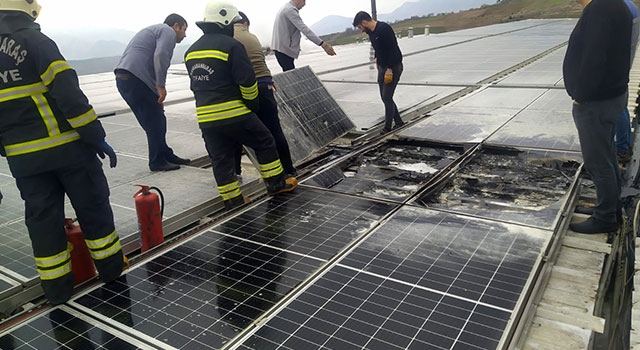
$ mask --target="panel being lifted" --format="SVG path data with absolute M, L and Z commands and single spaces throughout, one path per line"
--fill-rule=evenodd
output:
M 571 191 L 577 180 L 581 160 L 580 153 L 543 151 L 526 151 L 502 148 L 485 148 L 468 163 L 461 167 L 458 172 L 421 196 L 417 202 L 432 208 L 436 208 L 539 227 L 551 230 L 555 228 L 565 206 Z
M 304 182 L 306 185 L 330 189 L 337 192 L 356 194 L 368 197 L 400 201 L 404 201 L 419 190 L 439 173 L 457 160 L 466 151 L 460 146 L 448 146 L 422 142 L 400 141 L 390 141 L 377 148 L 352 157 L 348 160 L 325 171 Z
M 323 148 L 335 139 L 355 127 L 353 123 L 347 116 L 309 67 L 303 67 L 273 76 L 278 89 L 274 94 L 278 103 L 280 123 L 286 136 L 293 161 L 296 162 L 304 159 L 318 150 Z

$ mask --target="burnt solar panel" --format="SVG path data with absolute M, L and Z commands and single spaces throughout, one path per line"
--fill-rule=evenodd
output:
M 464 152 L 463 147 L 446 147 L 442 145 L 403 141 L 390 141 L 374 149 L 353 157 L 346 161 L 319 174 L 304 182 L 305 185 L 329 189 L 333 191 L 360 195 L 365 197 L 376 198 L 398 201 L 403 201 L 419 191 L 427 182 L 438 176 L 439 172 L 446 168 L 457 160 Z
M 499 148 L 485 147 L 478 155 L 462 167 L 449 179 L 421 195 L 418 202 L 428 207 L 446 210 L 548 229 L 554 229 L 558 223 L 580 167 L 581 158 L 579 153 L 536 150 L 521 150 L 509 148 Z

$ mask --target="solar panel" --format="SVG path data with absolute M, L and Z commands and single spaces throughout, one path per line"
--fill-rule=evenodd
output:
M 6 350 L 23 349 L 89 349 L 120 350 L 150 348 L 149 346 L 120 332 L 99 323 L 65 306 L 61 306 L 35 317 L 12 328 L 6 332 L 0 334 L 0 349 Z
M 22 288 L 22 287 L 20 283 L 10 278 L 5 276 L 0 273 L 0 300 L 1 300 L 13 293 L 14 293 Z
M 240 331 L 249 325 L 321 265 L 322 261 L 276 248 L 208 231 L 130 271 L 115 282 L 92 290 L 76 298 L 71 304 L 81 308 L 90 314 L 151 342 L 187 349 L 200 348 L 219 349 Z
M 0 250 L 3 254 L 0 254 L 0 266 L 13 272 L 23 278 L 22 282 L 38 277 L 30 239 L 24 221 L 20 220 L 11 224 L 0 226 Z
M 2 228 L 5 225 L 10 224 L 18 220 L 22 220 L 24 217 L 24 213 L 25 207 L 19 191 L 15 184 L 14 180 L 11 176 L 7 168 L 7 176 L 1 176 L 6 174 L 0 173 L 0 190 L 3 195 L 2 203 L 0 205 L 0 235 L 4 235 Z
M 278 103 L 279 116 L 283 130 L 286 136 L 294 163 L 305 158 L 322 148 L 338 137 L 355 127 L 344 112 L 309 67 L 304 67 L 274 75 L 278 90 L 274 94 Z
M 253 322 L 349 243 L 368 231 L 380 218 L 391 210 L 393 206 L 341 195 L 329 194 L 319 191 L 299 189 L 294 194 L 277 196 L 215 227 L 196 236 L 167 252 L 133 269 L 114 283 L 91 290 L 73 300 L 72 304 L 109 323 L 123 327 L 148 341 L 159 342 L 178 348 L 220 348 Z
M 521 297 L 521 292 L 531 284 L 530 274 L 541 261 L 541 255 L 550 238 L 549 232 L 512 225 L 508 225 L 416 208 L 405 207 L 364 241 L 331 270 L 245 340 L 239 349 L 496 349 L 510 325 L 513 311 Z
M 305 185 L 330 189 L 337 192 L 356 194 L 367 197 L 401 201 L 405 200 L 418 191 L 430 180 L 438 176 L 439 172 L 455 162 L 465 151 L 462 147 L 452 147 L 423 143 L 390 141 L 372 150 L 354 157 L 305 181 Z
M 419 198 L 418 202 L 429 207 L 447 210 L 528 225 L 553 230 L 556 226 L 568 199 L 571 189 L 575 183 L 581 160 L 580 153 L 507 149 L 486 147 L 472 160 L 459 168 L 457 172 L 440 185 L 426 192 Z
M 303 188 L 299 188 L 292 194 L 278 196 L 215 227 L 211 230 L 264 244 L 275 245 L 283 249 L 325 260 L 331 258 L 355 239 L 367 232 L 383 217 L 396 207 L 395 205 L 368 200 L 350 196 Z M 278 234 L 271 234 L 276 229 Z
M 509 122 L 486 141 L 489 145 L 504 146 L 534 148 L 571 151 L 580 152 L 581 149 L 576 128 L 573 121 L 570 108 L 562 112 L 551 113 L 547 110 L 525 110 Z

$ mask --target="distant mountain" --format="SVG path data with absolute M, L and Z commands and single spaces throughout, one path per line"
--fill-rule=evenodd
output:
M 44 33 L 51 37 L 57 44 L 62 54 L 69 60 L 80 60 L 121 55 L 129 41 L 135 34 L 135 32 L 117 29 L 80 29 L 72 31 L 47 31 L 43 29 Z
M 392 22 L 409 18 L 416 16 L 425 16 L 430 14 L 434 15 L 442 13 L 456 12 L 473 8 L 488 4 L 495 4 L 496 0 L 420 0 L 416 2 L 406 2 L 390 14 L 378 14 L 378 19 L 387 22 Z M 311 28 L 316 34 L 321 35 L 329 34 L 343 31 L 347 28 L 352 28 L 353 17 L 348 17 L 331 15 L 324 18 L 311 26 Z

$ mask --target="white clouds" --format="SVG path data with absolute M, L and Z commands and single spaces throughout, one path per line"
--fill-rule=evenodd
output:
M 190 25 L 187 35 L 190 39 L 198 38 L 201 33 L 195 25 L 196 21 L 200 20 L 207 0 L 187 0 L 183 1 L 165 0 L 38 0 L 43 9 L 37 22 L 41 24 L 44 32 L 51 29 L 80 30 L 88 28 L 115 28 L 136 31 L 152 24 L 161 23 L 168 14 L 174 12 L 180 14 L 186 18 Z M 277 11 L 287 0 L 231 0 L 240 10 L 245 12 L 251 21 L 252 30 L 265 45 L 270 42 L 274 18 Z M 310 26 L 325 17 L 331 15 L 338 15 L 350 17 L 360 10 L 371 11 L 371 0 L 307 0 L 307 5 L 299 12 L 306 24 Z M 378 13 L 389 13 L 408 0 L 377 0 L 377 7 Z

